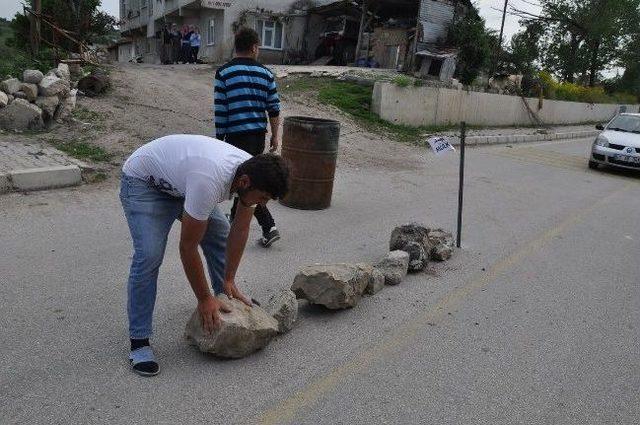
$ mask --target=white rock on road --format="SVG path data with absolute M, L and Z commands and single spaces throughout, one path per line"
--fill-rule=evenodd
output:
M 407 274 L 409 265 L 409 255 L 406 251 L 398 250 L 389 252 L 386 258 L 385 258 L 374 267 L 383 274 L 385 280 L 385 284 L 390 285 L 396 285 L 400 284 Z
M 439 261 L 445 261 L 451 258 L 453 251 L 453 238 L 452 234 L 441 229 L 433 229 L 428 231 L 428 237 L 432 246 L 430 254 L 430 258 Z
M 221 313 L 221 324 L 219 328 L 210 334 L 206 334 L 202 326 L 202 320 L 198 309 L 193 313 L 186 327 L 185 338 L 193 345 L 197 346 L 202 352 L 209 353 L 222 358 L 243 358 L 266 346 L 278 332 L 278 322 L 259 306 L 250 307 L 235 299 L 231 300 L 224 295 L 219 295 L 218 299 L 223 302 L 231 309 L 231 313 Z
M 295 293 L 297 298 L 302 298 L 313 304 L 321 305 L 330 309 L 343 309 L 353 307 L 358 304 L 369 281 L 369 277 L 358 265 L 341 263 L 327 265 L 317 264 L 304 267 L 295 278 L 291 289 Z
M 265 309 L 278 323 L 278 329 L 279 333 L 285 333 L 291 330 L 298 316 L 298 302 L 294 293 L 290 289 L 285 289 L 271 297 Z
M 373 267 L 371 273 L 369 277 L 368 284 L 365 290 L 365 294 L 370 295 L 374 295 L 381 291 L 384 287 L 386 279 L 384 274 L 378 269 Z
M 389 247 L 390 251 L 398 250 L 402 250 L 410 254 L 409 269 L 410 272 L 416 272 L 422 270 L 427 266 L 429 253 L 431 252 L 432 247 L 428 237 L 429 229 L 422 225 L 417 223 L 412 223 L 396 227 L 393 231 L 390 240 Z

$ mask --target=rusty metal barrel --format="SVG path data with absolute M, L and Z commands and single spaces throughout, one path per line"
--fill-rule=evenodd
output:
M 337 159 L 340 123 L 336 121 L 302 116 L 285 117 L 284 123 L 282 145 L 282 156 L 288 163 L 290 167 L 290 191 L 280 202 L 288 207 L 306 210 L 317 210 L 329 208 L 331 202 Z

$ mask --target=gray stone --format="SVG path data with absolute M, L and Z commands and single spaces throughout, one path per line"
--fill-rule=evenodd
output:
M 424 246 L 416 242 L 409 242 L 404 246 L 403 250 L 408 253 L 410 258 L 408 272 L 417 272 L 425 269 L 428 263 L 429 255 L 429 251 L 425 250 Z
M 429 230 L 428 235 L 432 247 L 430 254 L 431 259 L 439 261 L 445 261 L 451 258 L 453 251 L 453 238 L 452 234 L 441 229 L 432 229 L 434 230 Z
M 68 96 L 62 99 L 59 105 L 54 114 L 54 120 L 59 121 L 66 120 L 70 118 L 72 113 L 76 106 L 77 90 L 71 90 Z
M 15 78 L 10 78 L 1 82 L 0 83 L 0 90 L 6 93 L 7 94 L 12 95 L 19 91 L 20 89 L 21 84 L 22 84 L 19 79 Z
M 390 285 L 398 285 L 404 279 L 407 274 L 409 265 L 409 255 L 406 251 L 399 250 L 389 252 L 386 258 L 379 262 L 375 267 L 383 274 L 384 278 L 385 284 Z
M 23 82 L 26 83 L 35 84 L 39 84 L 44 77 L 44 75 L 41 71 L 37 70 L 25 70 L 23 73 Z
M 14 101 L 15 100 L 15 96 L 11 95 L 7 95 L 8 101 L 8 103 L 10 103 Z M 0 92 L 3 93 L 5 92 Z
M 19 91 L 14 93 L 14 98 L 18 99 L 22 99 L 27 100 L 27 94 L 22 91 Z
M 9 98 L 7 94 L 1 91 L 0 92 L 0 108 L 2 108 L 8 105 L 9 103 Z
M 453 252 L 453 248 L 451 246 L 444 244 L 439 244 L 434 247 L 431 252 L 431 258 L 438 261 L 444 261 L 449 260 L 452 256 Z
M 220 314 L 221 320 L 220 328 L 207 335 L 203 328 L 201 316 L 198 310 L 193 313 L 185 328 L 185 337 L 191 345 L 197 346 L 202 352 L 209 353 L 221 358 L 243 358 L 266 346 L 278 332 L 278 322 L 264 310 L 257 306 L 250 307 L 235 299 L 230 300 L 224 294 L 216 297 L 228 306 L 232 312 Z
M 39 92 L 41 96 L 52 96 L 56 95 L 60 97 L 66 97 L 69 93 L 70 89 L 69 86 L 69 82 L 62 79 L 56 76 L 52 75 L 46 75 L 40 83 L 39 86 Z
M 381 291 L 384 287 L 386 279 L 384 274 L 377 268 L 373 268 L 373 269 L 369 277 L 368 284 L 365 290 L 365 294 L 370 295 L 374 295 Z
M 61 78 L 65 80 L 70 81 L 70 69 L 68 64 L 64 63 L 59 63 L 57 69 L 56 75 Z
M 45 120 L 53 118 L 56 110 L 60 102 L 59 98 L 56 96 L 49 96 L 47 97 L 38 97 L 35 102 L 37 106 L 41 108 L 43 112 L 43 117 Z
M 44 128 L 44 123 L 42 117 L 42 110 L 37 106 L 23 99 L 16 99 L 6 107 L 0 110 L 0 128 L 8 130 L 17 130 L 21 131 L 26 130 L 35 130 Z
M 390 240 L 390 251 L 398 250 L 402 250 L 410 254 L 409 271 L 416 272 L 424 269 L 428 262 L 428 255 L 431 251 L 432 247 L 428 237 L 429 229 L 422 225 L 417 223 L 411 223 L 395 228 L 392 233 Z
M 278 323 L 278 329 L 279 333 L 286 333 L 292 329 L 298 315 L 298 303 L 295 295 L 290 289 L 285 289 L 271 297 L 265 309 Z
M 21 91 L 26 94 L 26 99 L 30 101 L 31 102 L 35 102 L 38 96 L 38 87 L 36 84 L 28 83 L 22 83 L 21 86 Z
M 352 307 L 358 304 L 369 280 L 368 276 L 358 265 L 348 264 L 338 264 L 326 265 L 316 264 L 303 268 L 295 278 L 291 289 L 295 293 L 297 298 L 302 298 L 313 304 L 322 305 L 330 309 L 343 309 Z

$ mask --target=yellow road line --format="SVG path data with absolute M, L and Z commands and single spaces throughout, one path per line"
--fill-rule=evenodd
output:
M 266 425 L 277 425 L 290 423 L 300 411 L 312 407 L 318 400 L 337 387 L 340 382 L 346 379 L 346 375 L 362 371 L 370 367 L 375 362 L 387 355 L 404 348 L 415 336 L 418 332 L 426 327 L 428 323 L 434 323 L 439 319 L 446 317 L 446 312 L 452 309 L 467 297 L 479 289 L 490 284 L 505 271 L 529 256 L 555 237 L 579 222 L 588 214 L 600 206 L 605 205 L 614 197 L 634 186 L 634 183 L 628 183 L 621 188 L 600 199 L 590 206 L 572 214 L 557 225 L 543 233 L 538 237 L 527 243 L 510 255 L 499 261 L 489 268 L 487 272 L 472 279 L 462 287 L 455 290 L 438 301 L 436 305 L 399 327 L 404 330 L 363 351 L 351 360 L 313 381 L 297 392 L 257 418 L 255 423 Z

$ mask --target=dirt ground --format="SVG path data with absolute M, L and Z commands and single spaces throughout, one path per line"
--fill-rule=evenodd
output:
M 126 157 L 139 146 L 162 135 L 181 133 L 211 135 L 213 131 L 213 118 L 212 114 L 214 69 L 207 65 L 179 65 L 117 64 L 110 67 L 113 89 L 106 95 L 98 98 L 78 97 L 78 107 L 81 112 L 73 122 L 51 128 L 48 132 L 32 134 L 0 134 L 0 140 L 28 141 L 39 140 L 81 140 L 100 146 L 114 155 L 112 161 L 108 166 L 115 174 Z M 282 95 L 282 116 L 303 115 L 339 120 L 342 124 L 340 142 L 339 167 L 380 167 L 392 169 L 405 169 L 419 166 L 414 160 L 408 160 L 410 152 L 415 152 L 415 147 L 402 145 L 379 134 L 368 133 L 335 108 L 320 104 L 307 96 Z M 279 80 L 279 85 L 286 85 L 289 77 Z

